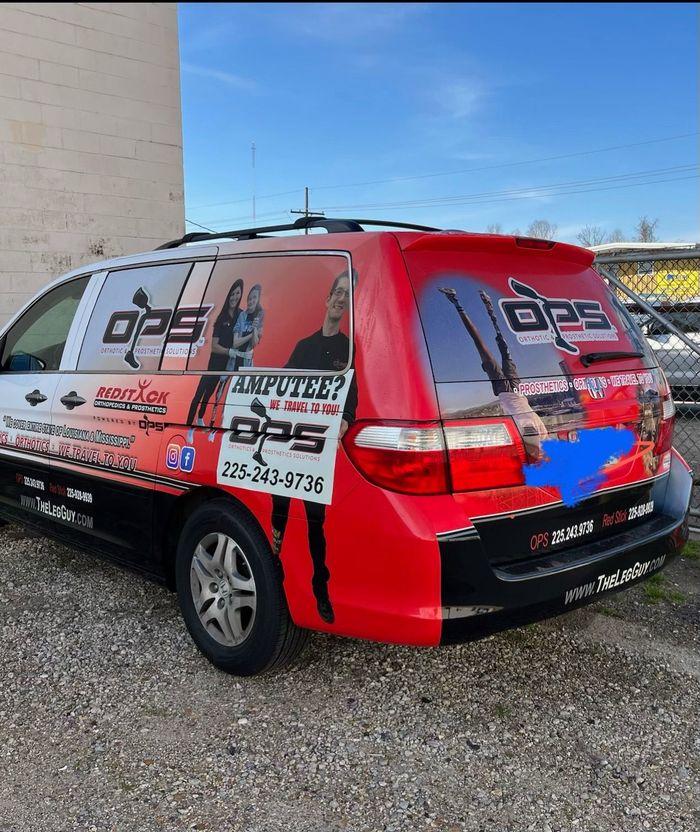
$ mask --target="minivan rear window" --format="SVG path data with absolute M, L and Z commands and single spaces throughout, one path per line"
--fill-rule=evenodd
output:
M 655 366 L 654 360 L 638 329 L 594 271 L 577 263 L 544 255 L 527 257 L 504 253 L 497 254 L 428 251 L 404 253 L 414 287 L 436 382 L 483 381 L 499 371 L 518 379 L 559 376 L 585 372 L 579 357 L 585 353 L 622 351 L 643 353 L 640 361 L 646 366 Z M 596 364 L 596 370 L 604 370 L 605 364 Z

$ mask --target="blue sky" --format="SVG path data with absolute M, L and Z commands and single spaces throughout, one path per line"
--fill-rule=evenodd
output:
M 574 242 L 582 225 L 621 230 L 629 240 L 641 215 L 658 220 L 657 237 L 663 240 L 700 240 L 698 186 L 698 6 L 694 4 L 231 4 L 179 3 L 186 207 L 187 219 L 217 230 L 251 226 L 255 192 L 256 225 L 292 221 L 291 209 L 302 209 L 304 186 L 310 187 L 310 207 L 331 216 L 379 218 L 479 231 L 498 223 L 504 232 L 525 231 L 533 220 L 544 219 L 558 226 L 556 238 Z M 253 172 L 251 143 L 257 147 Z

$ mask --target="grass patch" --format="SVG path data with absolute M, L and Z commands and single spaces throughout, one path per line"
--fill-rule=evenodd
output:
M 665 577 L 660 574 L 656 574 L 647 580 L 643 587 L 643 593 L 645 601 L 650 604 L 655 605 L 662 601 L 675 604 L 680 604 L 686 602 L 686 596 L 682 593 L 672 589 L 667 586 Z
M 682 557 L 688 560 L 695 561 L 700 560 L 700 541 L 689 540 L 686 546 L 682 553 Z
M 616 609 L 606 606 L 602 606 L 597 610 L 601 615 L 618 619 L 623 619 L 624 615 Z
M 501 719 L 508 717 L 511 713 L 511 709 L 506 705 L 498 703 L 495 707 L 495 714 Z

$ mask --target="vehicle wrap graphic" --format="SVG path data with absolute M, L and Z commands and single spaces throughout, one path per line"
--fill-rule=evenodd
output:
M 325 504 L 331 503 L 337 442 L 344 409 L 353 374 L 352 369 L 344 375 L 333 377 L 303 376 L 243 376 L 234 379 L 229 388 L 223 412 L 223 422 L 229 428 L 221 442 L 216 476 L 218 484 L 243 487 L 284 496 L 294 496 Z
M 603 310 L 600 302 L 590 299 L 548 298 L 523 281 L 510 277 L 508 281 L 509 289 L 521 299 L 517 300 L 506 297 L 500 298 L 499 305 L 509 328 L 515 335 L 520 344 L 551 342 L 558 350 L 574 355 L 580 352 L 575 342 L 586 341 L 618 341 L 617 330 Z
M 167 411 L 167 401 L 170 391 L 156 388 L 151 388 L 152 380 L 147 378 L 138 379 L 137 385 L 127 387 L 102 385 L 98 388 L 94 402 L 95 407 L 115 410 L 134 411 L 145 414 L 154 414 L 165 415 Z
M 119 270 L 108 274 L 96 302 L 87 327 L 78 363 L 78 370 L 98 371 L 106 373 L 152 373 L 158 371 L 164 354 L 186 357 L 204 343 L 211 306 L 189 303 L 178 305 L 186 279 L 192 267 L 192 263 L 178 263 Z
M 62 503 L 56 503 L 50 499 L 43 499 L 37 496 L 32 496 L 22 495 L 20 499 L 20 503 L 23 508 L 43 514 L 50 518 L 58 520 L 68 524 L 88 529 L 94 528 L 94 518 L 67 506 Z
M 176 310 L 170 307 L 154 309 L 150 304 L 150 299 L 145 289 L 139 287 L 132 300 L 137 309 L 115 311 L 108 320 L 102 339 L 101 354 L 121 354 L 125 363 L 135 370 L 142 368 L 138 356 L 151 355 L 159 357 L 163 351 L 163 343 L 167 334 L 166 355 L 196 355 L 197 349 L 202 346 L 211 306 L 181 307 Z
M 113 432 L 101 421 L 96 423 L 96 418 L 85 422 L 86 427 L 76 427 L 62 423 L 54 423 L 46 421 L 19 419 L 6 415 L 2 419 L 6 429 L 0 432 L 0 447 L 12 447 L 19 450 L 45 457 L 47 461 L 52 456 L 91 464 L 108 469 L 133 472 L 137 466 L 136 456 L 129 452 L 136 440 L 135 435 Z
M 565 593 L 564 604 L 568 605 L 585 599 L 649 575 L 663 567 L 666 559 L 665 554 L 655 558 L 641 562 L 637 561 L 633 566 L 626 569 L 619 569 L 612 573 L 603 573 L 588 583 L 569 590 Z

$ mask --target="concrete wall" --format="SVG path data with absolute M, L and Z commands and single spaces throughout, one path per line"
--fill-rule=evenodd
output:
M 184 233 L 183 169 L 177 16 L 176 3 L 1 3 L 0 8 L 0 323 L 52 278 L 77 266 L 109 256 L 148 249 Z

